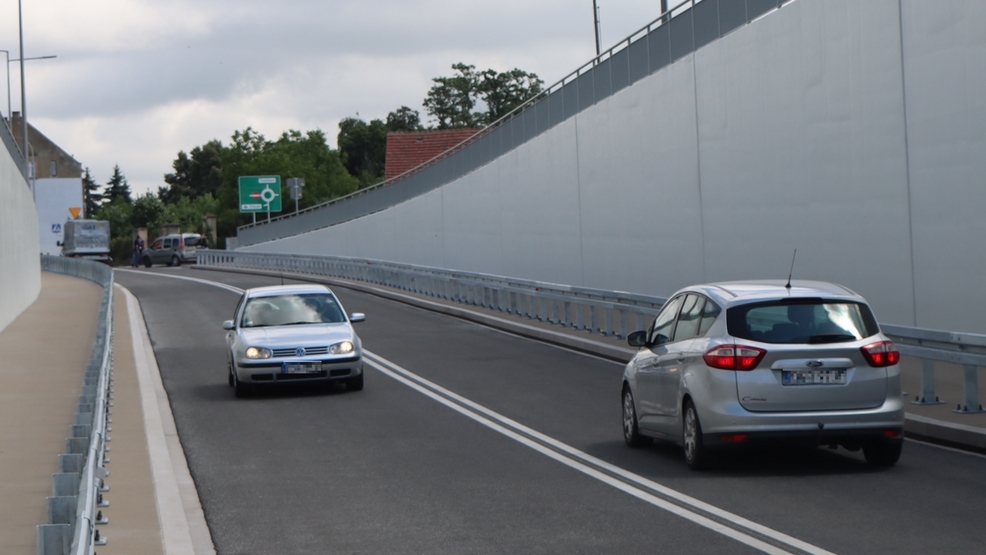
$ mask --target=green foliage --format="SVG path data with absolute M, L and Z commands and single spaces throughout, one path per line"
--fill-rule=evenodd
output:
M 92 219 L 98 210 L 103 197 L 99 192 L 99 186 L 91 176 L 89 168 L 85 167 L 83 178 L 82 177 L 84 204 L 83 219 Z
M 165 204 L 156 196 L 149 192 L 135 199 L 132 207 L 131 220 L 131 225 L 135 228 L 143 227 L 148 229 L 152 235 L 156 233 L 158 228 L 168 222 L 165 216 L 166 210 Z
M 420 131 L 424 129 L 421 123 L 419 112 L 406 106 L 401 106 L 400 108 L 388 114 L 385 125 L 389 132 L 409 132 Z
M 131 223 L 132 207 L 123 196 L 101 206 L 96 213 L 94 219 L 109 221 L 111 239 L 110 244 L 111 256 L 116 264 L 127 263 L 132 257 L 132 241 L 134 227 Z
M 164 181 L 169 184 L 168 188 L 159 188 L 159 195 L 162 201 L 171 204 L 183 197 L 196 198 L 207 194 L 216 195 L 222 183 L 222 162 L 223 148 L 221 142 L 217 140 L 213 140 L 202 146 L 197 146 L 190 151 L 190 156 L 180 151 L 177 158 L 173 163 L 174 173 L 169 173 L 164 176 Z
M 492 69 L 476 72 L 475 66 L 458 63 L 452 66 L 454 76 L 433 78 L 434 84 L 422 103 L 430 116 L 435 119 L 437 129 L 464 128 L 484 126 L 491 124 L 543 90 L 543 81 L 535 74 L 516 69 L 501 73 Z M 476 110 L 477 106 L 485 107 L 486 111 Z
M 122 199 L 128 204 L 132 203 L 131 193 L 129 185 L 124 175 L 121 171 L 119 165 L 114 166 L 113 174 L 107 184 L 104 192 L 102 196 L 104 203 L 112 203 L 118 199 Z
M 358 178 L 360 182 L 360 188 L 370 185 L 379 181 L 384 173 L 387 127 L 380 119 L 371 120 L 369 124 L 357 118 L 345 118 L 340 123 L 337 141 L 342 162 L 350 174 Z

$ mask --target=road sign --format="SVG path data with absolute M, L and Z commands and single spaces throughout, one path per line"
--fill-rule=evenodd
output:
M 273 212 L 278 212 L 282 211 L 281 202 L 281 185 L 280 176 L 240 176 L 238 180 L 240 213 Z

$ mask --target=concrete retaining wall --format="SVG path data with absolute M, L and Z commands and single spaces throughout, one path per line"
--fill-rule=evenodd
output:
M 36 300 L 41 290 L 38 221 L 34 200 L 20 167 L 15 160 L 21 157 L 18 151 L 11 152 L 12 140 L 0 142 L 0 285 L 0 330 L 2 330 Z M 0 123 L 0 133 L 9 134 L 5 124 Z
M 246 250 L 355 256 L 665 296 L 692 282 L 787 277 L 793 249 L 799 249 L 795 277 L 839 282 L 868 297 L 882 321 L 904 325 L 986 334 L 986 296 L 979 294 L 986 272 L 986 123 L 986 3 L 970 0 L 868 0 L 798 0 L 712 43 L 607 98 L 477 170 L 445 186 L 390 209 L 318 231 L 253 246 Z

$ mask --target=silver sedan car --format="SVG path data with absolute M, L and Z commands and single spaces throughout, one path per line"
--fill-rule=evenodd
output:
M 360 391 L 364 385 L 361 341 L 350 323 L 366 320 L 363 313 L 347 314 L 336 297 L 326 286 L 313 284 L 262 287 L 250 289 L 244 292 L 235 310 L 234 319 L 225 321 L 223 326 L 227 331 L 228 382 L 237 397 L 242 397 L 256 386 L 289 383 L 315 383 L 341 379 L 350 391 Z
M 628 335 L 629 345 L 640 348 L 624 370 L 622 392 L 623 430 L 626 443 L 635 448 L 655 438 L 682 444 L 687 465 L 695 469 L 706 466 L 720 448 L 762 441 L 786 441 L 843 447 L 862 452 L 871 465 L 889 467 L 897 463 L 903 444 L 904 410 L 900 382 L 899 353 L 893 342 L 882 333 L 870 308 L 861 296 L 842 286 L 818 281 L 758 281 L 695 285 L 676 292 L 666 303 L 649 329 Z

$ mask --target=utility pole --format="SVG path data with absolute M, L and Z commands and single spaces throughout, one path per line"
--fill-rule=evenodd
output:
M 599 12 L 596 0 L 593 0 L 594 25 L 595 37 L 596 56 L 597 58 L 601 55 L 600 33 L 600 29 Z M 662 0 L 662 3 L 666 3 L 667 0 Z

